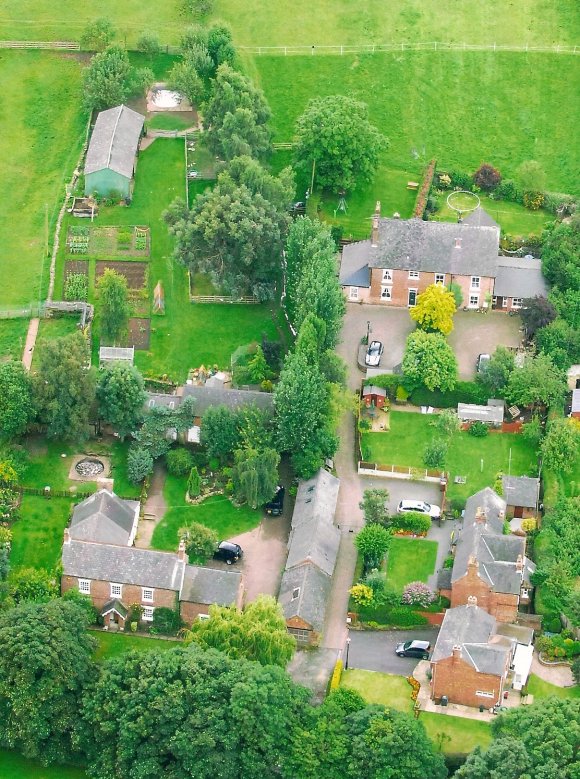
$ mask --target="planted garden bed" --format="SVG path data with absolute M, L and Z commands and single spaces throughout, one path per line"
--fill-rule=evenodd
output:
M 129 290 L 139 290 L 145 288 L 147 281 L 147 276 L 148 264 L 144 262 L 105 261 L 98 261 L 96 264 L 96 276 L 97 282 L 104 273 L 107 268 L 113 270 L 126 278 Z
M 149 348 L 150 340 L 150 330 L 151 324 L 150 319 L 146 318 L 130 317 L 128 324 L 128 334 L 127 345 L 133 347 L 137 350 L 146 350 Z

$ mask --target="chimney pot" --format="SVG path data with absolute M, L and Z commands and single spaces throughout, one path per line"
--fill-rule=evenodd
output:
M 65 527 L 64 532 L 64 543 L 66 544 L 70 543 L 71 540 L 69 528 L 67 527 Z
M 470 555 L 468 562 L 468 568 L 474 568 L 477 570 L 479 566 L 479 564 L 475 555 Z
M 483 523 L 487 522 L 486 521 L 486 514 L 483 508 L 481 507 L 477 507 L 475 517 L 476 522 Z
M 477 605 L 477 597 L 472 595 L 469 595 L 467 601 L 467 606 L 470 607 L 476 607 Z
M 461 646 L 459 645 L 454 645 L 452 649 L 452 655 L 454 660 L 458 660 L 461 659 L 462 653 Z
M 524 563 L 523 557 L 520 553 L 517 558 L 516 563 L 516 570 L 521 573 L 523 571 Z
M 185 540 L 182 538 L 179 543 L 178 550 L 178 560 L 180 561 L 184 561 L 186 560 L 185 545 Z
M 455 248 L 457 249 L 461 249 L 461 245 L 462 239 L 459 237 L 455 239 Z

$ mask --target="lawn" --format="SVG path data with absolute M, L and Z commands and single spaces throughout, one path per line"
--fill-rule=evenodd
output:
M 192 114 L 188 116 L 182 113 L 176 112 L 155 113 L 151 119 L 147 121 L 148 128 L 153 129 L 170 131 L 175 130 L 179 131 L 187 129 L 193 126 L 195 120 Z
M 129 633 L 111 633 L 100 631 L 93 631 L 92 636 L 98 640 L 98 647 L 94 654 L 94 659 L 100 662 L 104 660 L 119 656 L 129 651 L 137 651 L 141 652 L 154 651 L 164 651 L 175 647 L 178 642 L 133 635 Z
M 12 527 L 13 536 L 10 563 L 12 569 L 23 567 L 41 568 L 52 570 L 56 567 L 60 560 L 64 529 L 68 524 L 73 501 L 63 498 L 55 498 L 47 499 L 41 496 L 23 495 L 20 511 L 20 518 Z
M 81 65 L 75 56 L 43 52 L 2 50 L 0 57 L 0 81 L 2 85 L 2 132 L 0 136 L 0 177 L 4 193 L 0 223 L 0 307 L 9 307 L 38 300 L 41 293 L 40 282 L 47 283 L 49 262 L 45 255 L 47 220 L 51 239 L 64 188 L 76 164 L 84 137 L 85 123 L 79 108 Z M 2 19 L 12 15 L 3 3 Z M 28 18 L 36 18 L 32 11 Z
M 344 671 L 341 678 L 341 686 L 356 690 L 369 704 L 381 704 L 405 712 L 410 712 L 413 707 L 411 696 L 412 688 L 404 677 L 365 670 L 354 669 Z
M 152 548 L 168 551 L 175 551 L 179 541 L 179 529 L 193 522 L 198 522 L 215 530 L 220 540 L 227 539 L 252 529 L 260 523 L 262 516 L 261 511 L 252 509 L 247 506 L 236 508 L 226 496 L 220 495 L 209 497 L 200 504 L 190 505 L 185 502 L 186 479 L 168 475 L 164 489 L 164 496 L 169 509 L 154 531 L 151 544 Z
M 0 362 L 10 358 L 21 359 L 29 325 L 29 319 L 0 319 Z M 0 258 L 0 267 L 2 262 Z
M 458 432 L 451 439 L 445 468 L 449 473 L 448 499 L 465 499 L 486 486 L 492 486 L 499 471 L 513 475 L 537 475 L 536 456 L 520 434 L 491 433 L 484 438 L 476 438 L 465 432 Z M 438 435 L 431 425 L 432 419 L 429 415 L 390 411 L 390 430 L 386 432 L 362 434 L 362 442 L 365 458 L 377 463 L 424 468 L 422 457 L 425 446 Z M 456 475 L 467 477 L 465 484 L 453 484 Z
M 529 694 L 533 695 L 535 702 L 541 699 L 551 696 L 555 696 L 561 698 L 580 698 L 580 686 L 577 686 L 564 688 L 553 685 L 532 674 L 528 680 L 527 687 Z
M 0 776 L 4 779 L 87 779 L 87 775 L 83 769 L 66 766 L 58 766 L 44 767 L 32 761 L 27 760 L 18 754 L 8 750 L 0 749 Z
M 482 208 L 499 224 L 503 232 L 513 235 L 541 234 L 546 224 L 554 219 L 554 215 L 544 210 L 532 211 L 517 203 L 492 200 L 480 193 L 479 195 Z M 448 207 L 446 201 L 447 194 L 439 196 L 441 207 L 432 218 L 439 221 L 457 221 L 457 213 Z
M 394 537 L 391 542 L 387 560 L 387 578 L 389 582 L 400 593 L 408 583 L 414 581 L 421 581 L 426 583 L 430 575 L 434 573 L 437 554 L 437 543 L 432 541 L 402 537 Z
M 425 728 L 429 737 L 442 752 L 453 754 L 466 754 L 470 752 L 477 746 L 485 748 L 489 745 L 492 739 L 490 725 L 485 721 L 427 712 L 421 712 L 419 720 Z

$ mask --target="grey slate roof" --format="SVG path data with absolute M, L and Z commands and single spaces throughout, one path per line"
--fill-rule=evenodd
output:
M 347 245 L 342 249 L 341 284 L 348 283 L 343 280 L 366 264 L 371 268 L 381 268 L 448 273 L 455 275 L 474 275 L 496 277 L 500 232 L 498 227 L 427 221 L 416 219 L 406 220 L 381 218 L 379 222 L 379 237 L 377 246 L 373 247 L 370 240 Z M 461 244 L 460 248 L 455 247 L 458 238 Z
M 480 405 L 464 403 L 458 403 L 457 414 L 460 420 L 467 421 L 480 421 L 500 426 L 503 422 L 504 414 L 503 403 L 501 406 L 493 405 Z
M 441 590 L 446 590 L 451 589 L 452 568 L 443 568 L 438 572 L 437 581 L 437 588 Z
M 158 393 L 147 393 L 146 408 L 160 407 L 177 408 L 184 397 L 190 397 L 194 399 L 193 413 L 197 417 L 203 417 L 208 408 L 224 405 L 232 409 L 237 409 L 252 405 L 263 410 L 269 410 L 273 408 L 273 394 L 265 392 L 246 390 L 226 389 L 222 387 L 208 386 L 184 385 L 182 395 L 170 395 Z
M 101 616 L 105 616 L 108 612 L 114 611 L 118 614 L 125 619 L 128 615 L 129 611 L 121 601 L 117 599 L 113 599 L 106 602 L 101 611 Z
M 312 562 L 329 576 L 333 574 L 340 541 L 340 532 L 333 523 L 340 481 L 322 468 L 315 477 L 300 484 L 297 494 L 292 520 L 292 527 L 288 544 L 289 549 L 286 570 L 308 561 Z
M 98 580 L 123 584 L 133 584 L 145 587 L 180 591 L 184 572 L 185 562 L 179 560 L 177 554 L 106 544 L 72 540 L 63 544 L 62 561 L 64 575 L 93 580 Z
M 370 287 L 371 275 L 367 259 L 367 253 L 370 247 L 370 240 L 363 240 L 343 247 L 341 261 L 339 277 L 340 284 L 346 286 L 356 286 L 366 288 Z
M 451 608 L 446 611 L 431 659 L 433 663 L 452 656 L 454 646 L 460 646 L 462 659 L 471 665 L 479 672 L 501 676 L 506 666 L 506 660 L 511 651 L 512 644 L 510 640 L 490 642 L 495 632 L 496 622 L 494 618 L 483 609 L 475 605 L 467 605 Z
M 505 297 L 531 298 L 537 296 L 547 296 L 548 288 L 541 270 L 541 259 L 524 259 L 504 257 L 499 257 L 497 273 L 494 288 L 494 295 Z
M 462 531 L 457 544 L 452 574 L 452 583 L 467 574 L 469 560 L 473 556 L 477 560 L 479 576 L 496 592 L 519 594 L 523 576 L 515 569 L 518 556 L 522 556 L 525 566 L 525 538 L 503 534 L 503 518 L 499 512 L 505 513 L 506 502 L 488 487 L 467 499 Z M 486 515 L 485 522 L 476 520 L 476 513 L 480 507 Z
M 480 206 L 479 206 L 467 216 L 463 220 L 463 224 L 474 226 L 489 226 L 500 229 L 499 224 Z
M 214 604 L 229 606 L 237 601 L 239 589 L 242 579 L 242 574 L 238 571 L 226 571 L 190 565 L 186 565 L 184 578 L 179 600 L 201 604 Z
M 139 504 L 139 501 L 129 501 L 123 500 L 108 490 L 102 489 L 74 507 L 69 531 L 71 539 L 118 545 L 125 545 L 129 542 Z
M 332 581 L 331 577 L 311 563 L 308 562 L 285 571 L 282 578 L 278 600 L 281 605 L 286 620 L 298 616 L 310 625 L 316 632 L 321 632 L 324 625 L 326 606 L 330 592 Z M 295 588 L 299 589 L 298 598 L 292 598 Z
M 540 483 L 539 478 L 507 476 L 502 476 L 503 497 L 508 505 L 530 508 L 536 508 L 539 494 Z
M 379 397 L 386 397 L 386 389 L 372 385 L 364 385 L 362 392 L 362 396 L 363 398 L 371 395 L 375 395 Z
M 144 122 L 144 116 L 122 105 L 100 112 L 95 123 L 87 152 L 85 164 L 85 175 L 105 169 L 110 169 L 128 178 L 132 177 L 135 157 Z

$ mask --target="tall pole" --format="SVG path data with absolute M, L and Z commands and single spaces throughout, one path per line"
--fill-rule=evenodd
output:
M 351 640 L 349 635 L 346 640 L 346 644 L 345 663 L 345 667 L 344 665 L 345 670 L 348 670 L 349 664 L 349 652 L 350 642 Z

